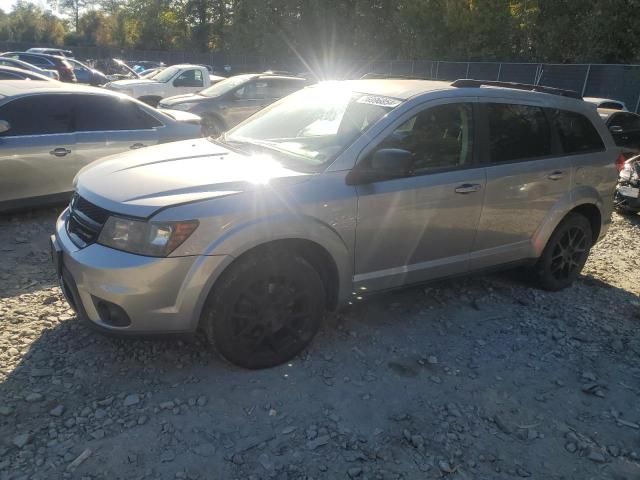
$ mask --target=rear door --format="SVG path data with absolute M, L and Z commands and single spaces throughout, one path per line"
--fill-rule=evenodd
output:
M 551 121 L 546 110 L 540 106 L 524 104 L 507 100 L 481 104 L 484 145 L 481 153 L 486 166 L 487 180 L 484 204 L 473 249 L 471 265 L 473 269 L 487 267 L 519 260 L 531 256 L 533 237 L 547 215 L 560 200 L 570 195 L 572 164 L 571 157 L 562 156 L 556 137 L 552 135 Z
M 146 113 L 140 105 L 128 99 L 109 95 L 92 95 L 88 94 L 74 96 L 74 108 L 76 119 L 75 128 L 76 132 L 77 154 L 83 164 L 87 164 L 93 161 L 106 156 L 157 144 L 159 140 L 158 128 L 163 126 L 158 120 Z
M 77 170 L 77 156 L 75 150 L 75 136 L 73 132 L 73 116 L 68 94 L 45 94 L 21 97 L 0 107 L 0 119 L 10 122 L 10 130 L 0 134 L 0 201 L 5 201 L 50 195 L 71 191 L 71 181 Z

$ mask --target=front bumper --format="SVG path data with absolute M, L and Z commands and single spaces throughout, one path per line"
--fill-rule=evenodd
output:
M 52 238 L 52 249 L 58 251 L 58 272 L 62 288 L 70 304 L 78 314 L 103 329 L 125 333 L 151 333 L 190 332 L 196 330 L 202 306 L 214 281 L 232 260 L 231 256 L 192 256 L 159 258 L 136 255 L 93 244 L 81 249 L 73 243 L 66 230 L 66 220 L 69 210 L 65 210 L 57 220 L 55 234 Z M 103 304 L 114 304 L 125 312 L 130 321 L 126 326 L 117 326 L 104 317 Z

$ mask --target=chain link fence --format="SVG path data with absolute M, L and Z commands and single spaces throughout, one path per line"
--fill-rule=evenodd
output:
M 602 97 L 624 101 L 630 111 L 640 112 L 640 65 L 584 64 L 547 64 L 480 62 L 417 61 L 402 61 L 376 62 L 370 66 L 369 72 L 374 73 L 417 77 L 435 80 L 453 80 L 461 78 L 468 78 L 480 80 L 494 80 L 544 85 L 558 88 L 574 90 L 586 97 Z
M 358 78 L 365 73 L 375 73 L 389 75 L 410 76 L 436 80 L 451 80 L 465 78 L 537 84 L 576 91 L 584 96 L 609 98 L 624 101 L 630 111 L 640 112 L 640 65 L 511 63 L 507 62 L 459 62 L 420 60 L 398 60 L 394 61 L 345 61 L 340 64 L 333 65 L 334 71 L 325 73 L 328 77 L 345 78 Z M 73 50 L 76 58 L 83 60 L 92 59 L 117 58 L 128 60 L 143 60 L 162 61 L 168 65 L 180 63 L 193 63 L 210 65 L 221 72 L 224 66 L 229 66 L 232 74 L 247 72 L 259 72 L 271 69 L 299 73 L 308 70 L 299 60 L 291 57 L 276 59 L 271 59 L 261 56 L 239 55 L 211 52 L 138 50 L 107 47 L 67 47 Z M 34 45 L 0 41 L 0 51 L 23 51 Z

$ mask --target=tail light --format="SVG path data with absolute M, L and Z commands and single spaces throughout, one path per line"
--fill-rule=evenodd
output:
M 618 172 L 621 172 L 623 169 L 626 162 L 626 159 L 622 153 L 620 153 L 616 160 L 615 164 Z

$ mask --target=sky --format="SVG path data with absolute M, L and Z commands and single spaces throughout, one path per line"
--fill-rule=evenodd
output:
M 12 8 L 16 0 L 0 0 L 0 9 L 1 9 L 6 12 L 9 12 Z M 41 6 L 41 7 L 45 7 L 46 5 L 46 1 L 44 0 L 31 0 L 32 2 L 37 4 Z

